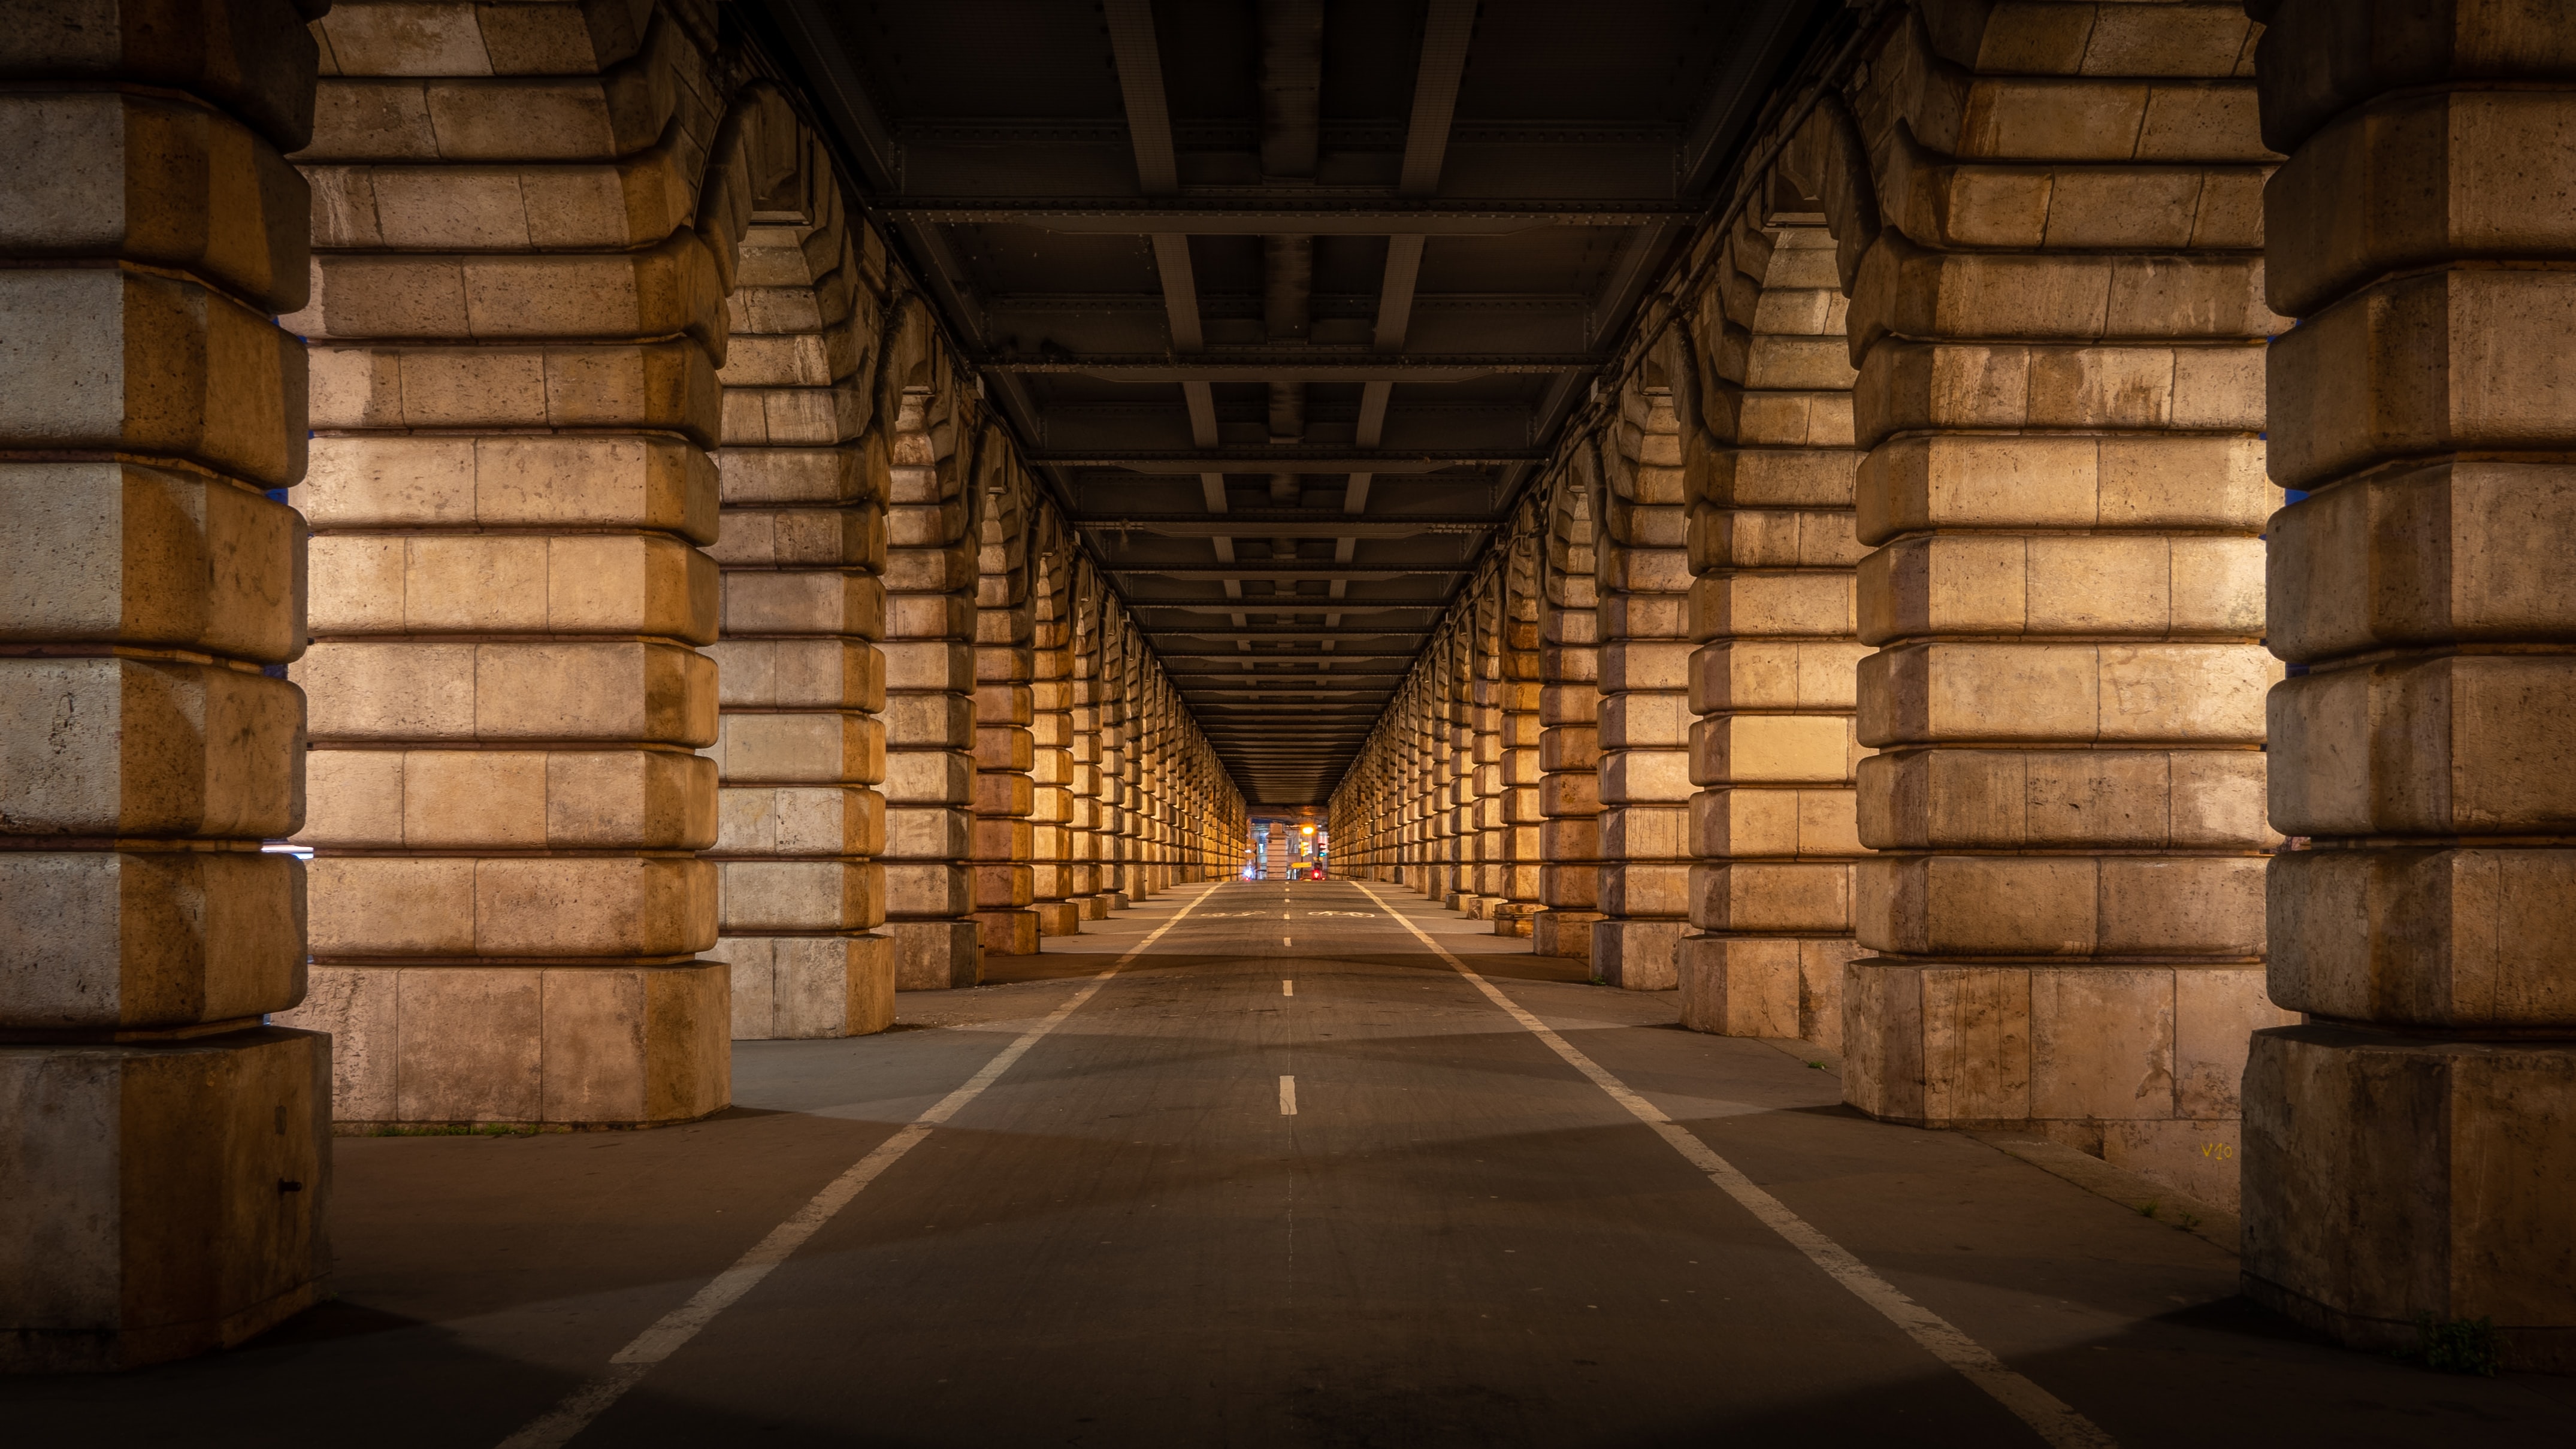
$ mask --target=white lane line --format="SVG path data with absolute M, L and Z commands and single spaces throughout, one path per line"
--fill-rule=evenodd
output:
M 1754 1182 L 1703 1142 L 1510 999 L 1406 917 L 1387 908 L 1401 924 L 1493 1002 L 1641 1122 L 1653 1129 L 1715 1184 L 1840 1284 L 2033 1428 L 2046 1442 L 2061 1449 L 2116 1449 L 2116 1441 L 2080 1413 L 1998 1359 L 1991 1351 L 1912 1299 Z M 1385 908 L 1372 891 L 1358 887 Z
M 1283 997 L 1294 997 L 1293 980 L 1283 979 L 1281 983 Z
M 1279 1079 L 1279 1101 L 1281 1115 L 1298 1115 L 1296 1096 L 1295 1079 L 1293 1075 L 1282 1075 Z
M 858 1160 L 683 1304 L 664 1315 L 612 1356 L 608 1370 L 584 1383 L 545 1414 L 501 1442 L 500 1449 L 560 1449 L 668 1357 L 771 1273 L 866 1187 L 930 1134 L 978 1097 L 1045 1036 L 1088 1001 L 1115 974 L 1214 892 L 1204 892 L 1154 929 L 1035 1026 L 1006 1046 L 971 1078 Z

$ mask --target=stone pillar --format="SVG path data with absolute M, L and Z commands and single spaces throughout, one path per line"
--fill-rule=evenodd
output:
M 1035 603 L 1029 584 L 1029 484 L 1011 459 L 1008 439 L 997 424 L 988 423 L 978 463 L 982 496 L 975 648 L 974 904 L 982 951 L 1025 956 L 1038 951 L 1039 917 L 1033 909 L 1034 717 L 1034 663 Z
M 1699 385 L 1684 419 L 1693 585 L 1692 780 L 1703 788 L 1692 800 L 1692 922 L 1700 933 L 1683 941 L 1679 977 L 1684 1025 L 1721 1034 L 1802 1039 L 1838 1051 L 1842 1040 L 1841 977 L 1856 952 L 1851 939 L 1852 860 L 1860 856 L 1852 778 L 1859 753 L 1852 720 L 1858 660 L 1867 650 L 1855 637 L 1852 570 L 1860 555 L 1853 524 L 1852 379 L 1834 237 L 1815 212 L 1775 217 L 1763 226 L 1749 213 L 1725 240 L 1714 284 L 1694 302 L 1685 382 Z
M 883 1030 L 894 1020 L 893 942 L 870 929 L 884 920 L 884 799 L 872 786 L 884 779 L 883 660 L 874 642 L 884 631 L 885 502 L 890 454 L 870 397 L 882 315 L 883 254 L 870 232 L 848 230 L 835 205 L 821 226 L 762 224 L 747 231 L 737 256 L 724 384 L 724 447 L 717 457 L 723 507 L 715 556 L 723 569 L 722 639 L 708 651 L 718 664 L 720 708 L 717 860 L 721 938 L 711 956 L 729 963 L 734 1039 L 841 1037 Z
M 1150 866 L 1152 800 L 1149 787 L 1155 732 L 1152 663 L 1130 621 L 1127 680 L 1130 691 L 1121 762 L 1122 829 L 1126 852 L 1121 874 L 1130 906 L 1145 904 L 1153 894 Z
M 300 863 L 259 844 L 297 829 L 302 813 L 304 699 L 273 672 L 303 648 L 303 525 L 277 498 L 306 467 L 305 349 L 270 319 L 306 300 L 309 191 L 280 154 L 303 145 L 312 122 L 316 51 L 295 8 L 281 2 L 131 14 L 96 6 L 92 25 L 25 14 L 0 41 L 0 136 L 11 159 L 0 229 L 0 548 L 0 1101 L 0 1372 L 122 1369 L 238 1343 L 311 1304 L 327 1290 L 329 1038 L 260 1024 L 305 995 L 305 897 Z
M 1032 699 L 1033 781 L 1032 844 L 1034 906 L 1042 936 L 1077 935 L 1082 910 L 1077 900 L 1072 709 L 1074 632 L 1071 604 L 1071 550 L 1052 511 L 1046 515 L 1039 553 L 1031 562 L 1038 581 L 1035 624 Z
M 1170 725 L 1167 691 L 1158 667 L 1148 657 L 1144 662 L 1144 725 L 1138 753 L 1139 831 L 1142 886 L 1138 896 L 1144 899 L 1167 887 L 1165 833 L 1168 804 L 1164 774 L 1168 761 Z
M 1122 616 L 1120 755 L 1118 760 L 1120 863 L 1119 874 L 1123 904 L 1142 905 L 1151 895 L 1144 862 L 1144 754 L 1150 722 L 1147 694 L 1149 668 L 1140 637 L 1132 621 Z
M 1540 675 L 1538 538 L 1528 530 L 1508 544 L 1500 611 L 1500 857 L 1497 899 L 1488 911 L 1496 935 L 1528 936 L 1540 908 L 1540 878 L 1543 865 L 1540 755 L 1542 686 Z
M 2244 1076 L 2244 1284 L 2256 1299 L 2358 1347 L 2413 1349 L 2423 1322 L 2491 1321 L 2505 1367 L 2576 1372 L 2576 954 L 2576 596 L 2567 574 L 2576 550 L 2576 417 L 2566 373 L 2576 338 L 2576 12 L 2486 0 L 2367 7 L 2300 2 L 2248 6 L 2269 21 L 2258 64 L 2264 143 L 2290 155 L 2265 192 L 2270 304 L 2303 324 L 2271 349 L 2269 466 L 2289 505 L 2271 517 L 2269 642 L 2294 674 L 2271 694 L 2271 824 L 2307 842 L 2269 865 L 2270 999 L 2308 1021 L 2258 1032 Z
M 1430 894 L 1432 901 L 1454 910 L 1459 908 L 1463 878 L 1472 871 L 1475 840 L 1472 831 L 1473 740 L 1469 694 L 1472 648 L 1463 616 L 1452 614 L 1434 648 L 1437 673 L 1434 798 L 1437 862 Z
M 1113 601 L 1104 606 L 1098 728 L 1099 847 L 1100 888 L 1107 910 L 1125 909 L 1130 903 L 1127 865 L 1129 858 L 1128 794 L 1124 776 L 1126 762 L 1132 752 L 1130 711 L 1132 695 L 1127 686 L 1131 645 L 1124 616 Z
M 1071 657 L 1070 760 L 1071 901 L 1082 919 L 1104 919 L 1110 907 L 1104 886 L 1101 786 L 1101 742 L 1103 643 L 1102 585 L 1088 560 L 1078 562 L 1074 586 L 1073 645 Z
M 655 195 L 695 195 L 718 122 L 704 54 L 666 12 L 639 33 L 412 27 L 361 4 L 324 20 L 327 63 L 312 143 L 299 158 L 316 191 L 314 295 L 286 325 L 311 341 L 312 469 L 293 500 L 312 523 L 310 650 L 294 671 L 310 698 L 311 994 L 294 1021 L 333 1032 L 339 1123 L 645 1125 L 691 1120 L 729 1099 L 729 971 L 696 955 L 717 945 L 716 790 L 717 666 L 699 650 L 718 634 L 716 468 L 732 233 L 716 186 L 700 223 L 667 208 L 626 205 L 610 176 Z
M 2232 1205 L 2238 1082 L 2248 1031 L 2281 1019 L 2262 999 L 2262 693 L 2279 670 L 2262 653 L 2262 361 L 2274 317 L 2263 305 L 2256 193 L 2269 158 L 2254 127 L 2242 26 L 2213 28 L 2207 10 L 2141 6 L 2115 49 L 2086 46 L 2094 6 L 2038 4 L 1897 27 L 1870 63 L 1851 127 L 1890 173 L 1874 204 L 1846 203 L 1833 225 L 1853 268 L 1856 441 L 1868 451 L 1857 485 L 1860 632 L 1859 725 L 1859 836 L 1875 852 L 1856 873 L 1858 960 L 1846 975 L 1846 1094 L 1873 1116 L 1928 1125 L 2003 1125 L 2046 1135 Z M 1863 193 L 1848 171 L 1828 196 Z
M 1578 449 L 1552 486 L 1544 548 L 1544 590 L 1540 622 L 1541 697 L 1540 792 L 1542 865 L 1540 879 L 1542 909 L 1533 922 L 1534 953 L 1590 960 L 1593 924 L 1598 922 L 1598 668 L 1595 560 L 1599 479 L 1596 459 L 1589 449 Z
M 902 384 L 894 429 L 887 583 L 887 845 L 886 850 L 887 932 L 896 943 L 899 990 L 971 987 L 981 978 L 979 930 L 972 916 L 976 714 L 974 693 L 977 566 L 976 497 L 970 485 L 977 441 L 971 422 L 960 415 L 955 380 L 930 334 L 926 302 L 904 299 L 886 365 Z
M 1597 979 L 1635 990 L 1668 990 L 1677 984 L 1676 955 L 1689 907 L 1689 599 L 1679 430 L 1667 386 L 1653 379 L 1629 382 L 1619 393 L 1619 417 L 1602 442 L 1601 461 L 1606 483 L 1600 605 L 1600 905 L 1605 917 L 1593 926 L 1592 966 Z
M 1471 896 L 1463 907 L 1472 919 L 1488 919 L 1492 905 L 1502 898 L 1505 871 L 1503 752 L 1502 606 L 1499 568 L 1486 579 L 1485 591 L 1474 607 L 1475 643 L 1470 703 L 1473 734 L 1473 808 L 1476 838 L 1476 859 Z

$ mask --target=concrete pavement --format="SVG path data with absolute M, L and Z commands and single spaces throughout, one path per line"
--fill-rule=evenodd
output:
M 1527 1012 L 1897 1289 L 2119 1444 L 2562 1445 L 2576 1439 L 2576 1387 L 2561 1379 L 2453 1377 L 2331 1348 L 2236 1298 L 2232 1256 L 1966 1137 L 1881 1125 L 1843 1111 L 1831 1072 L 1774 1045 L 1678 1031 L 1670 997 L 1610 991 L 1394 887 L 1327 883 L 1189 887 L 995 969 L 998 985 L 902 997 L 904 1027 L 879 1038 L 737 1045 L 734 1109 L 704 1123 L 645 1133 L 339 1139 L 335 1169 L 339 1299 L 236 1352 L 117 1378 L 0 1381 L 10 1443 L 496 1445 L 541 1418 L 849 1168 L 951 1093 L 1158 927 L 1165 933 L 570 1440 L 587 1445 L 1647 1445 L 1720 1442 L 2007 1444 L 2046 1442 L 1732 1198 L 1386 913 L 1398 909 Z

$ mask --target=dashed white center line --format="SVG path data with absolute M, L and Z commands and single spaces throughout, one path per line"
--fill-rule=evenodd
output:
M 1283 997 L 1294 997 L 1293 981 L 1284 979 L 1281 981 Z
M 1280 1111 L 1282 1115 L 1297 1115 L 1298 1111 L 1296 1097 L 1295 1078 L 1291 1075 L 1282 1075 L 1279 1080 L 1279 1095 Z

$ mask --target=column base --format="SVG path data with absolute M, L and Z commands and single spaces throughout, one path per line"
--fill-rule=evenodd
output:
M 331 1033 L 335 1130 L 346 1136 L 399 1126 L 520 1125 L 574 1127 L 650 1127 L 697 1120 L 730 1103 L 731 971 L 722 961 L 703 960 L 667 965 L 366 965 L 318 962 L 310 967 L 305 1004 L 273 1018 L 277 1025 Z
M 1531 902 L 1498 901 L 1490 908 L 1489 915 L 1495 935 L 1526 938 L 1532 935 L 1537 912 L 1540 908 Z
M 1107 918 L 1111 908 L 1109 898 L 1099 893 L 1076 898 L 1068 903 L 1075 907 L 1082 920 L 1098 920 Z
M 2425 1314 L 2437 1325 L 2489 1318 L 2502 1368 L 2576 1373 L 2576 1217 L 2567 1207 L 2576 1158 L 2576 1041 L 2461 1042 L 2314 1023 L 2255 1032 L 2245 1074 L 2243 1286 L 2256 1301 L 2358 1348 L 2414 1350 Z
M 754 937 L 721 939 L 710 957 L 730 964 L 733 1040 L 845 1038 L 884 1031 L 894 1020 L 895 942 L 879 935 L 825 937 Z
M 1599 912 L 1544 910 L 1533 918 L 1533 953 L 1590 962 L 1592 950 L 1592 926 L 1603 918 Z
M 1844 969 L 1845 1101 L 1876 1118 L 1923 1126 L 2041 1134 L 2230 1209 L 2238 1202 L 2238 1092 L 2249 1034 L 2293 1019 L 2268 1003 L 2260 965 L 2158 964 L 1925 963 L 1861 956 Z
M 1104 891 L 1100 899 L 1105 902 L 1104 914 L 1131 908 L 1131 899 L 1124 891 Z
M 1083 916 L 1081 904 L 1073 900 L 1039 901 L 1033 908 L 1038 919 L 1040 936 L 1045 937 L 1070 936 L 1079 934 L 1079 924 Z
M 1682 1026 L 1692 1030 L 1731 1036 L 1801 1039 L 1839 1053 L 1843 1034 L 1842 986 L 1844 966 L 1860 952 L 1849 936 L 1813 938 L 1731 936 L 1708 934 L 1683 937 L 1677 955 Z
M 1041 932 L 1039 916 L 1034 909 L 980 911 L 975 914 L 981 951 L 997 954 L 1026 955 L 1038 953 Z
M 163 1045 L 0 1045 L 0 1095 L 13 1109 L 0 1123 L 0 1220 L 0 1372 L 87 1372 L 129 1369 L 239 1344 L 316 1302 L 327 1293 L 331 1040 L 308 1031 L 258 1028 Z
M 881 929 L 896 942 L 895 986 L 898 991 L 952 989 L 979 985 L 981 978 L 980 931 L 974 920 L 931 920 L 927 921 L 889 921 Z
M 1681 937 L 1691 929 L 1685 920 L 1607 919 L 1594 923 L 1591 961 L 1594 979 L 1629 990 L 1656 991 L 1673 989 L 1678 985 L 1677 950 Z
M 1469 919 L 1487 919 L 1492 898 L 1479 894 L 1458 896 L 1455 908 Z

